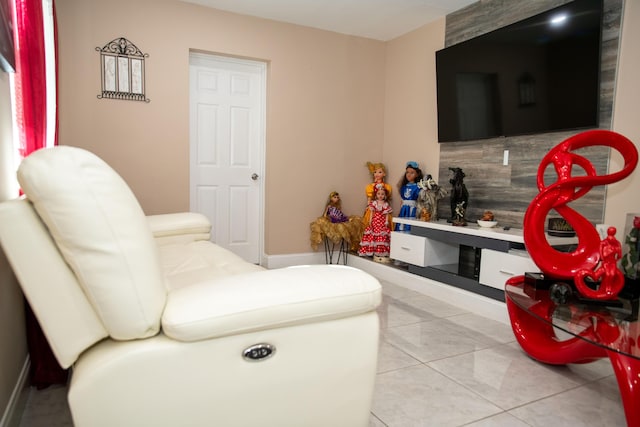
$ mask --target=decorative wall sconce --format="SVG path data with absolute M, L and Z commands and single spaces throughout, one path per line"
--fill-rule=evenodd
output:
M 536 82 L 533 76 L 530 73 L 526 72 L 518 79 L 519 101 L 519 106 L 522 107 L 527 106 L 531 106 L 536 104 Z
M 145 60 L 149 55 L 141 52 L 135 45 L 125 38 L 121 37 L 113 40 L 101 48 L 96 46 L 96 51 L 100 52 L 102 93 L 96 96 L 100 99 L 104 98 L 150 102 L 150 99 L 146 98 L 145 93 Z

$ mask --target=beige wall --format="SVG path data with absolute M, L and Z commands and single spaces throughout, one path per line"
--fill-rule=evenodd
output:
M 395 185 L 407 160 L 418 160 L 426 172 L 438 171 L 435 93 L 435 74 L 433 53 L 444 45 L 444 19 L 385 44 L 363 39 L 219 12 L 171 1 L 142 1 L 57 0 L 60 40 L 60 139 L 63 144 L 85 147 L 104 157 L 129 181 L 148 213 L 188 209 L 188 51 L 194 49 L 269 60 L 269 90 L 267 150 L 267 254 L 308 252 L 308 223 L 322 210 L 327 193 L 334 188 L 342 192 L 347 213 L 359 213 L 364 202 L 363 188 L 369 180 L 364 161 L 383 161 L 389 166 L 389 182 Z M 147 79 L 150 104 L 95 99 L 99 89 L 98 56 L 94 48 L 123 35 L 149 54 Z M 640 97 L 640 83 L 636 77 L 640 68 L 640 4 L 636 1 L 626 1 L 614 115 L 614 128 L 640 145 L 640 123 L 637 104 Z M 27 353 L 23 326 L 22 298 L 4 260 L 0 259 L 0 414 L 4 409 Z M 609 187 L 604 221 L 623 229 L 625 212 L 640 212 L 640 172 L 636 171 L 631 179 Z M 0 201 L 14 196 L 13 173 L 7 159 L 10 139 L 8 75 L 0 71 Z M 612 156 L 612 168 L 620 167 L 620 156 Z
M 640 68 L 640 46 L 638 42 L 640 38 L 640 1 L 625 1 L 625 8 L 622 26 L 622 38 L 620 48 L 620 56 L 615 95 L 613 118 L 613 130 L 617 131 L 631 139 L 640 150 L 640 116 L 639 112 L 640 92 L 640 82 L 638 75 Z M 626 213 L 640 213 L 640 167 L 638 167 L 631 177 L 624 181 L 608 186 L 605 213 L 605 223 L 616 226 L 618 230 L 617 237 L 622 240 L 622 233 L 625 223 Z M 619 170 L 623 164 L 621 156 L 614 152 L 612 156 L 610 169 Z
M 25 329 L 23 297 L 18 284 L 1 249 L 0 250 L 0 418 L 4 414 L 18 380 L 28 354 Z M 23 395 L 16 395 L 18 406 L 22 403 Z
M 435 89 L 435 51 L 444 47 L 444 19 L 387 43 L 385 122 L 385 136 L 383 145 L 384 161 L 388 163 L 391 177 L 397 181 L 402 175 L 402 168 L 406 160 L 414 159 L 427 166 L 423 169 L 437 177 L 439 164 L 438 159 L 436 94 Z M 640 116 L 637 111 L 640 98 L 640 81 L 637 76 L 640 69 L 640 47 L 637 42 L 640 38 L 640 1 L 625 1 L 614 109 L 613 130 L 621 133 L 631 139 L 640 150 Z M 631 177 L 608 187 L 605 211 L 605 223 L 615 226 L 618 230 L 617 237 L 622 240 L 626 213 L 640 212 L 640 166 Z M 621 169 L 621 157 L 614 152 L 609 170 L 614 171 Z M 393 206 L 400 206 L 397 197 Z
M 265 250 L 268 255 L 309 252 L 309 223 L 321 214 L 329 192 L 336 189 L 343 195 L 345 212 L 355 214 L 364 209 L 364 188 L 369 178 L 364 162 L 382 157 L 384 90 L 384 43 L 376 41 L 232 14 L 175 1 L 127 0 L 58 0 L 56 4 L 59 30 L 60 85 L 60 143 L 87 148 L 104 158 L 128 181 L 148 214 L 189 210 L 188 153 L 188 56 L 191 49 L 263 60 L 268 62 L 266 162 L 266 205 Z M 148 55 L 146 79 L 149 103 L 96 99 L 100 87 L 99 54 L 94 50 L 117 37 L 126 37 Z
M 321 212 L 328 192 L 335 189 L 341 192 L 346 213 L 361 214 L 364 202 L 364 187 L 370 178 L 364 165 L 365 161 L 383 161 L 388 167 L 388 181 L 395 189 L 407 160 L 417 160 L 425 172 L 437 176 L 439 153 L 437 134 L 434 52 L 444 46 L 444 18 L 386 43 L 228 13 L 170 0 L 103 1 L 99 0 L 57 0 L 60 48 L 60 143 L 91 149 L 114 166 L 130 184 L 148 214 L 188 210 L 188 55 L 190 49 L 268 61 L 268 99 L 266 152 L 265 253 L 271 255 L 309 252 L 308 224 Z M 98 99 L 99 83 L 98 55 L 94 48 L 123 35 L 147 53 L 147 87 L 150 104 Z M 627 2 L 621 51 L 614 128 L 640 142 L 633 104 L 640 86 L 632 74 L 638 69 L 637 46 L 633 52 L 630 41 L 638 30 L 629 22 L 638 22 L 637 4 Z M 625 189 L 637 188 L 638 173 L 633 183 L 625 182 L 609 189 L 605 221 L 623 229 L 625 212 L 640 210 L 636 197 L 629 197 Z M 396 211 L 401 201 L 396 192 L 393 203 Z
M 24 321 L 23 298 L 15 278 L 1 249 L 0 250 L 0 419 L 4 413 L 23 366 L 27 357 L 27 348 Z M 17 189 L 12 178 L 14 174 L 13 170 L 11 112 L 9 81 L 9 75 L 0 69 L 0 202 L 17 196 Z
M 397 183 L 402 179 L 407 161 L 413 160 L 418 162 L 424 174 L 432 174 L 437 180 L 438 174 L 440 149 L 437 140 L 437 126 L 435 52 L 444 46 L 445 18 L 395 39 L 387 43 L 385 118 L 383 153 L 383 159 L 389 171 L 389 183 L 393 186 L 395 193 L 393 207 L 396 212 L 400 209 L 401 199 L 398 194 Z

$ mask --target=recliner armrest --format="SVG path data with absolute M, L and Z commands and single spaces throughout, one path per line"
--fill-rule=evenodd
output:
M 147 216 L 147 221 L 155 239 L 158 244 L 186 243 L 194 241 L 210 239 L 211 225 L 207 217 L 199 213 L 191 212 L 182 212 L 179 213 L 152 215 Z
M 162 318 L 162 329 L 167 336 L 180 341 L 195 341 L 254 331 L 342 318 L 372 311 L 381 303 L 381 287 L 377 279 L 362 271 L 351 267 L 334 265 L 318 265 L 314 266 L 301 266 L 243 274 L 196 284 L 170 291 Z

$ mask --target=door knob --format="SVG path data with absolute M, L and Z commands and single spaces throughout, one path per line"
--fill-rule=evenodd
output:
M 251 176 L 251 179 L 255 181 L 259 178 L 259 175 L 255 173 L 254 172 Z

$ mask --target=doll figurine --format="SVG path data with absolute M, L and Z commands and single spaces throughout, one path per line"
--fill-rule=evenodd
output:
M 380 183 L 375 186 L 375 200 L 369 202 L 368 208 L 370 221 L 365 229 L 360 245 L 359 256 L 372 256 L 375 262 L 389 263 L 390 238 L 391 234 L 391 215 L 392 209 L 387 200 L 388 196 L 388 192 L 383 183 Z
M 369 203 L 375 199 L 375 185 L 382 184 L 387 191 L 387 201 L 391 200 L 391 194 L 392 190 L 391 185 L 384 182 L 386 175 L 386 169 L 383 163 L 375 163 L 367 162 L 367 166 L 373 177 L 373 182 L 368 185 L 365 190 L 367 198 L 367 207 L 363 216 L 363 222 L 365 227 L 369 225 L 371 212 L 369 208 Z
M 348 221 L 349 217 L 342 212 L 341 203 L 340 197 L 338 192 L 334 191 L 330 193 L 328 202 L 323 216 L 327 217 L 332 223 L 340 223 Z
M 351 251 L 357 251 L 359 247 L 359 242 L 362 235 L 364 227 L 362 217 L 354 215 L 348 216 L 342 212 L 340 194 L 336 191 L 332 191 L 329 195 L 323 214 L 323 215 L 310 224 L 311 234 L 311 246 L 315 251 L 325 238 L 335 244 L 339 243 L 343 240 L 348 243 Z
M 429 174 L 426 178 L 418 182 L 418 186 L 420 190 L 417 202 L 417 218 L 422 221 L 437 221 L 438 219 L 437 211 L 438 205 L 438 201 L 445 197 L 447 195 L 447 191 L 442 188 Z
M 454 176 L 449 181 L 452 185 L 450 205 L 451 203 L 451 216 L 450 221 L 453 225 L 464 226 L 468 225 L 465 216 L 468 206 L 468 202 L 469 194 L 463 181 L 465 175 L 461 168 L 457 167 L 449 167 L 449 170 L 453 172 Z
M 405 174 L 398 184 L 398 186 L 402 200 L 402 204 L 399 212 L 397 216 L 400 218 L 407 218 L 416 219 L 416 201 L 418 198 L 420 190 L 417 183 L 423 179 L 423 174 L 416 161 L 410 161 L 406 163 Z M 395 223 L 395 231 L 410 232 L 410 225 Z

